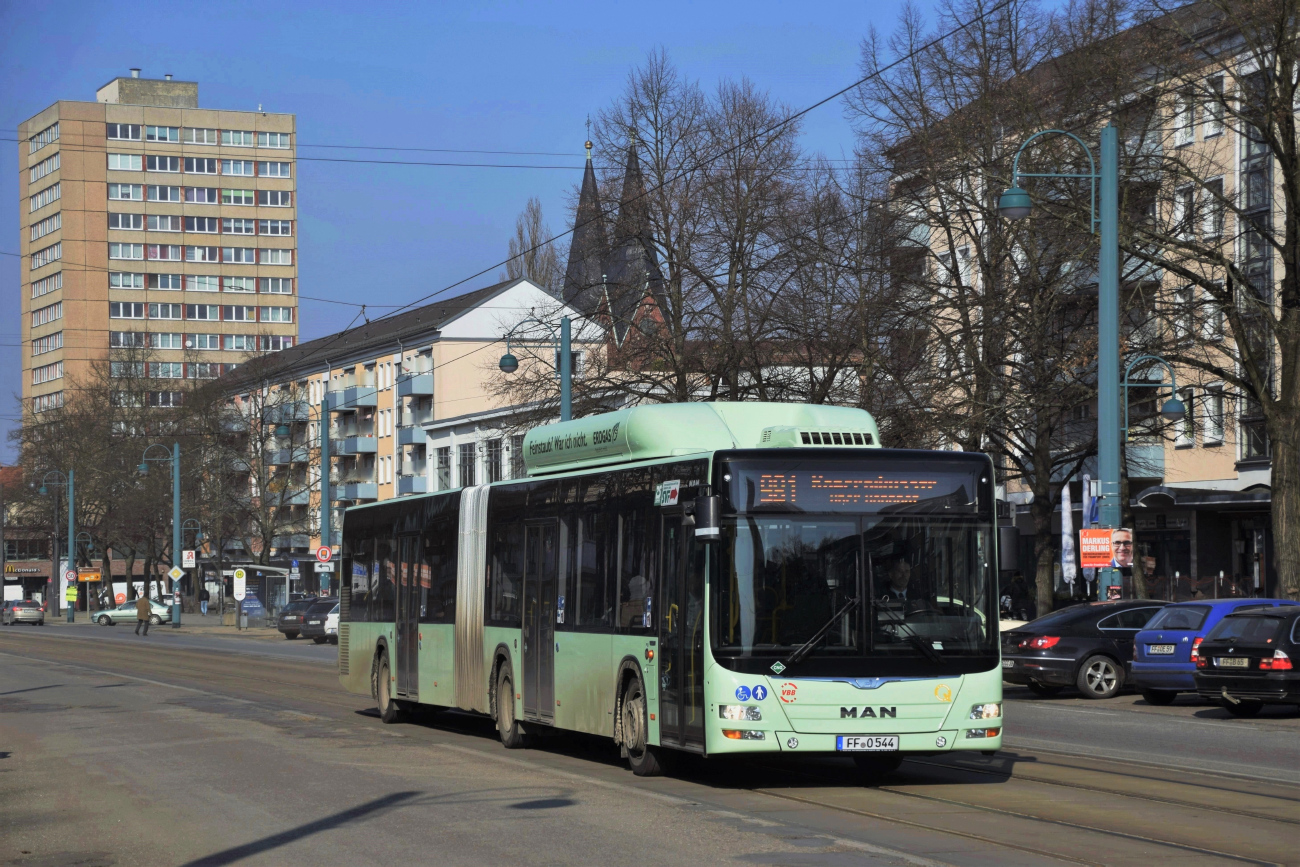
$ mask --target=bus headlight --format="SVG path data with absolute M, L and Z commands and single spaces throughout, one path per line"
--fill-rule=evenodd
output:
M 737 721 L 761 721 L 762 717 L 761 708 L 756 706 L 732 705 L 720 705 L 719 710 L 721 719 Z
M 969 718 L 973 720 L 980 720 L 997 719 L 1001 718 L 1001 703 L 986 703 L 973 706 Z

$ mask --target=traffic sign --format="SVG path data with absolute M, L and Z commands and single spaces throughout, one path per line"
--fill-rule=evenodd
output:
M 332 558 L 332 550 L 330 546 L 322 545 L 316 550 L 315 555 L 317 560 L 322 563 L 328 563 Z
M 182 566 L 187 569 L 194 568 L 196 565 L 196 554 L 195 550 L 182 550 Z
M 69 569 L 64 572 L 64 577 L 67 582 L 72 583 L 77 581 L 77 575 L 78 573 L 74 570 Z
M 299 567 L 299 560 L 295 559 L 291 559 L 290 563 L 292 571 L 297 571 Z
M 315 571 L 319 573 L 333 573 L 335 564 L 331 562 L 319 562 L 315 564 Z
M 167 573 L 169 578 L 175 581 L 180 579 L 184 576 L 184 572 L 180 567 L 173 566 L 171 570 Z
M 246 571 L 242 568 L 234 570 L 233 595 L 235 599 L 242 602 L 246 595 Z

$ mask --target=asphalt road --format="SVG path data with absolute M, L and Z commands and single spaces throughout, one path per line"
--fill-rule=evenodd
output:
M 744 863 L 766 865 L 1130 863 L 1298 863 L 1300 804 L 1295 745 L 1300 721 L 1292 711 L 1243 722 L 1199 703 L 1154 709 L 1126 697 L 1110 703 L 1022 698 L 1009 689 L 1007 747 L 996 757 L 912 759 L 882 787 L 865 789 L 844 761 L 689 762 L 669 778 L 635 779 L 606 742 L 578 736 L 550 738 L 528 751 L 504 751 L 486 720 L 450 713 L 408 725 L 382 726 L 364 699 L 338 690 L 329 647 L 255 637 L 173 634 L 138 641 L 124 628 L 0 628 L 0 865 L 247 864 L 617 864 Z

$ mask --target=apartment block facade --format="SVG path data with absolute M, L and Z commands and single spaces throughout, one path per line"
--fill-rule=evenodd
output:
M 23 413 L 37 413 L 60 406 L 113 348 L 148 348 L 149 377 L 159 380 L 148 400 L 164 407 L 180 399 L 184 379 L 214 379 L 254 356 L 296 344 L 298 311 L 296 119 L 293 114 L 199 109 L 196 82 L 142 78 L 136 70 L 99 88 L 95 102 L 59 101 L 19 125 L 22 376 Z

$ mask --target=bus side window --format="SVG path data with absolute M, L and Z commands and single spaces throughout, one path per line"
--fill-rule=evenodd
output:
M 395 620 L 395 599 L 394 582 L 396 578 L 396 566 L 394 559 L 393 542 L 386 538 L 375 542 L 374 572 L 372 578 L 372 592 L 370 606 L 370 620 L 377 622 L 390 622 Z
M 458 539 L 456 520 L 449 518 L 441 518 L 431 522 L 424 536 L 424 555 L 421 567 L 421 598 L 425 603 L 422 609 L 421 622 L 430 623 L 455 623 L 457 567 L 456 563 Z
M 500 523 L 494 529 L 490 540 L 491 582 L 489 593 L 488 621 L 496 625 L 521 626 L 520 603 L 523 574 L 523 526 L 520 522 Z
M 369 606 L 371 591 L 371 583 L 373 578 L 372 539 L 357 539 L 353 545 L 353 551 L 350 564 L 350 583 L 349 622 L 367 622 L 369 618 Z
M 656 548 L 649 533 L 649 511 L 640 501 L 646 498 L 634 494 L 624 500 L 625 508 L 618 510 L 621 527 L 620 537 L 618 587 L 618 624 L 620 628 L 638 631 L 652 627 L 654 623 L 652 605 L 655 592 L 655 570 L 654 555 Z

